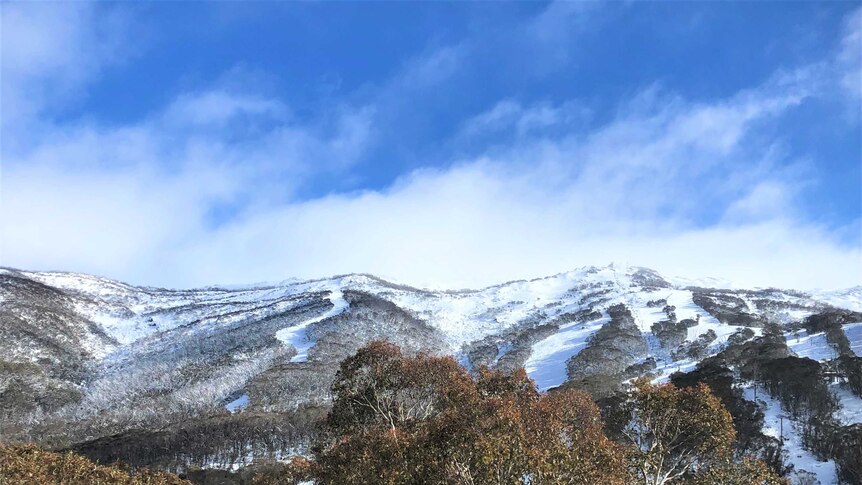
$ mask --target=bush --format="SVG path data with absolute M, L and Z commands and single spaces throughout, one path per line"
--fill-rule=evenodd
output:
M 789 485 L 788 481 L 778 476 L 761 461 L 743 459 L 740 463 L 728 462 L 718 463 L 701 473 L 681 482 L 686 485 L 713 485 L 717 484 L 726 485 Z
M 58 484 L 67 485 L 105 485 L 109 484 L 128 485 L 191 485 L 191 483 L 172 474 L 142 469 L 132 471 L 121 468 L 119 465 L 107 466 L 98 465 L 84 457 L 71 453 L 48 452 L 34 446 L 12 446 L 0 445 L 0 482 L 4 485 Z

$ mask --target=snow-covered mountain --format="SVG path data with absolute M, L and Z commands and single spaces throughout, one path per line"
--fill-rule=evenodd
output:
M 131 432 L 149 432 L 148 439 L 166 439 L 164 430 L 180 422 L 206 427 L 254 420 L 260 430 L 289 415 L 287 424 L 300 431 L 295 416 L 326 407 L 329 387 L 339 361 L 371 339 L 389 339 L 407 350 L 453 355 L 468 368 L 483 365 L 504 369 L 524 367 L 542 390 L 573 384 L 588 389 L 599 399 L 615 394 L 630 379 L 643 375 L 667 381 L 674 372 L 688 372 L 712 358 L 730 366 L 731 349 L 766 340 L 765 333 L 780 331 L 788 355 L 812 358 L 826 368 L 842 356 L 859 358 L 862 345 L 862 307 L 862 287 L 839 292 L 808 293 L 778 289 L 730 290 L 692 286 L 692 281 L 669 281 L 650 269 L 610 267 L 584 268 L 530 281 L 514 281 L 478 290 L 432 291 L 395 284 L 364 274 L 234 288 L 216 287 L 191 290 L 171 290 L 134 286 L 90 275 L 5 269 L 0 272 L 0 413 L 3 423 L 0 434 L 12 440 L 32 440 L 55 446 L 84 446 L 85 451 L 112 449 L 121 458 Z M 203 453 L 205 462 L 227 464 L 264 452 L 276 456 L 303 448 L 307 436 L 298 431 L 291 439 L 263 446 L 244 444 L 242 450 L 214 449 Z M 833 377 L 828 383 L 839 404 L 833 415 L 846 426 L 860 422 L 862 400 Z M 801 444 L 794 460 L 817 474 L 825 484 L 835 480 L 835 463 L 817 461 Z M 771 417 L 777 401 L 767 395 L 761 406 Z M 809 322 L 821 316 L 830 322 L 819 327 Z M 833 328 L 839 328 L 846 338 L 837 342 Z

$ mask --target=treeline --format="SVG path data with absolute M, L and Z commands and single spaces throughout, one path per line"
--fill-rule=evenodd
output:
M 279 458 L 289 453 L 309 449 L 316 434 L 316 425 L 326 414 L 323 408 L 307 407 L 288 413 L 272 413 L 253 411 L 230 414 L 222 414 L 180 422 L 160 430 L 134 430 L 77 444 L 70 449 L 100 463 L 110 463 L 121 460 L 133 466 L 150 466 L 175 471 L 181 471 L 193 467 L 227 467 L 233 465 L 245 465 L 258 460 Z

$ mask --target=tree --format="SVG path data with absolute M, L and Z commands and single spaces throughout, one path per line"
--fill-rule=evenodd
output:
M 315 477 L 320 484 L 525 484 L 625 484 L 630 482 L 623 449 L 604 435 L 598 409 L 587 394 L 573 390 L 541 395 L 522 368 L 510 374 L 481 369 L 473 377 L 451 358 L 425 355 L 405 356 L 393 344 L 372 342 L 342 363 L 333 385 L 333 408 L 326 420 L 321 440 L 314 447 L 317 464 Z
M 529 447 L 535 480 L 531 483 L 544 484 L 628 483 L 631 477 L 626 469 L 625 456 L 622 447 L 612 442 L 605 436 L 599 411 L 589 394 L 572 390 L 564 390 L 542 396 L 532 409 L 528 426 L 531 443 Z
M 837 452 L 834 457 L 837 467 L 838 477 L 846 483 L 862 483 L 862 423 L 856 423 L 841 428 L 832 436 L 836 443 Z
M 685 373 L 675 373 L 670 376 L 670 382 L 678 387 L 692 387 L 702 383 L 708 385 L 712 393 L 717 397 L 732 416 L 736 435 L 734 450 L 734 457 L 759 457 L 774 471 L 780 475 L 786 474 L 792 469 L 792 465 L 785 465 L 783 453 L 779 440 L 763 434 L 764 414 L 754 401 L 745 399 L 742 390 L 734 385 L 735 379 L 732 371 L 715 360 L 708 360 L 698 364 L 695 370 Z
M 711 463 L 728 461 L 735 436 L 732 417 L 705 385 L 680 389 L 670 384 L 652 385 L 646 379 L 635 382 L 634 392 L 622 407 L 623 419 L 622 435 L 633 445 L 630 458 L 630 465 L 640 483 L 658 485 L 681 479 L 707 469 Z
M 413 358 L 406 358 L 397 346 L 383 341 L 373 341 L 342 362 L 332 385 L 333 407 L 326 420 L 326 425 L 330 432 L 349 433 L 386 425 L 390 430 L 411 428 L 416 422 L 443 411 L 466 398 L 464 394 L 471 379 L 468 373 L 452 359 L 420 355 Z
M 421 459 L 426 452 L 417 445 L 423 441 L 419 433 L 425 431 L 424 421 L 464 402 L 471 378 L 467 372 L 452 359 L 421 355 L 411 358 L 405 357 L 397 346 L 381 341 L 373 341 L 342 362 L 332 385 L 333 407 L 324 422 L 321 438 L 314 448 L 319 467 L 318 478 L 321 483 L 372 483 L 389 484 L 412 483 L 413 478 L 432 471 L 439 476 L 437 461 Z

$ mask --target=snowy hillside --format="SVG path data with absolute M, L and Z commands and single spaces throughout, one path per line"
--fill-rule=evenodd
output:
M 610 267 L 584 268 L 530 281 L 515 281 L 477 290 L 431 291 L 391 283 L 369 275 L 355 274 L 323 279 L 233 288 L 217 287 L 189 290 L 170 290 L 134 286 L 84 274 L 1 270 L 0 275 L 0 350 L 5 364 L 0 379 L 0 404 L 9 427 L 2 431 L 38 441 L 71 444 L 141 428 L 153 429 L 184 419 L 226 414 L 234 418 L 296 412 L 328 404 L 328 386 L 340 361 L 370 339 L 389 339 L 406 350 L 453 355 L 468 368 L 484 365 L 504 369 L 523 367 L 544 391 L 566 384 L 583 387 L 599 398 L 619 392 L 629 380 L 642 375 L 666 382 L 674 372 L 689 372 L 714 356 L 730 363 L 731 350 L 762 341 L 771 324 L 778 327 L 788 355 L 812 359 L 829 372 L 841 356 L 858 356 L 862 350 L 862 319 L 847 311 L 840 321 L 813 327 L 806 318 L 842 309 L 860 311 L 860 289 L 812 294 L 788 290 L 702 288 L 681 280 L 667 281 L 651 269 Z M 859 398 L 834 379 L 829 384 L 837 400 L 836 419 L 845 425 L 860 421 Z M 778 402 L 763 396 L 767 416 L 773 416 Z M 64 422 L 62 432 L 51 423 Z

